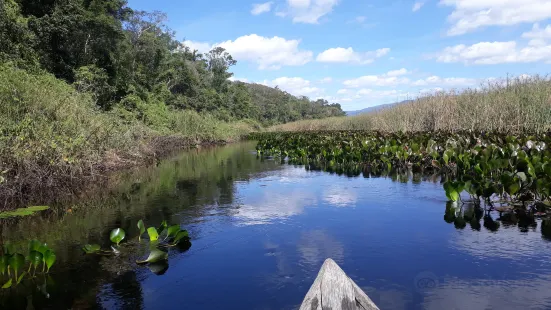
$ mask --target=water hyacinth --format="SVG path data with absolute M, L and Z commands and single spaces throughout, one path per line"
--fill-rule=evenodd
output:
M 459 202 L 463 193 L 468 194 L 472 202 L 476 204 L 483 203 L 491 207 L 498 203 L 512 205 L 521 204 L 528 207 L 531 211 L 546 214 L 551 207 L 551 152 L 549 148 L 551 137 L 550 133 L 533 135 L 510 135 L 499 132 L 475 132 L 471 131 L 449 132 L 404 132 L 387 133 L 367 131 L 319 131 L 317 132 L 267 132 L 250 134 L 249 138 L 259 141 L 256 148 L 259 156 L 272 156 L 293 164 L 305 165 L 306 169 L 315 169 L 321 167 L 330 172 L 344 172 L 351 175 L 365 173 L 379 175 L 381 171 L 409 171 L 442 175 L 445 181 L 443 184 L 444 192 L 449 201 Z

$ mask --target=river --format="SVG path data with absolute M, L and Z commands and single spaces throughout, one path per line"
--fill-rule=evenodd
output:
M 0 309 L 296 309 L 312 283 L 323 261 L 332 257 L 381 309 L 551 309 L 551 244 L 540 232 L 540 222 L 518 225 L 497 221 L 498 213 L 479 221 L 480 225 L 453 223 L 446 215 L 446 196 L 437 177 L 383 178 L 348 177 L 257 158 L 252 141 L 225 146 L 188 151 L 149 167 L 124 172 L 112 177 L 110 188 L 85 201 L 53 208 L 38 215 L 1 221 L 1 240 L 22 245 L 34 238 L 47 242 L 57 253 L 57 261 L 48 277 L 40 275 L 10 289 L 0 290 Z M 116 227 L 124 228 L 129 236 L 137 236 L 139 219 L 154 227 L 164 220 L 189 230 L 192 246 L 170 250 L 168 264 L 161 272 L 137 265 L 127 256 L 114 257 L 84 254 L 82 245 L 95 242 L 109 248 L 109 232 Z

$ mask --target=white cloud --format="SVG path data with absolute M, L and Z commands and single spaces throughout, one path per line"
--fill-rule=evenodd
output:
M 284 66 L 300 66 L 310 62 L 313 58 L 313 52 L 299 49 L 300 40 L 288 40 L 284 38 L 276 36 L 270 38 L 261 36 L 254 34 L 242 36 L 234 40 L 230 40 L 212 45 L 204 42 L 184 41 L 183 44 L 204 53 L 210 51 L 213 47 L 220 46 L 224 48 L 238 61 L 249 61 L 257 64 L 259 69 L 278 69 Z
M 306 96 L 313 97 L 320 96 L 324 91 L 323 89 L 313 86 L 309 80 L 304 79 L 300 77 L 280 77 L 270 81 L 264 81 L 260 84 L 273 87 L 277 86 L 281 89 L 293 95 L 298 96 Z
M 386 76 L 398 76 L 405 75 L 409 73 L 407 69 L 403 68 L 402 68 L 398 70 L 394 70 L 387 72 Z
M 186 40 L 182 42 L 184 45 L 188 47 L 192 50 L 196 50 L 200 52 L 201 53 L 205 53 L 209 52 L 212 48 L 212 45 L 208 43 L 204 42 L 199 42 L 187 40 Z
M 448 21 L 453 24 L 446 34 L 451 36 L 463 34 L 474 31 L 479 28 L 489 26 L 505 26 L 525 23 L 542 21 L 551 18 L 551 1 L 547 0 L 441 0 L 440 4 L 454 7 L 454 11 L 448 17 Z
M 231 77 L 227 79 L 233 82 L 236 81 L 246 82 L 245 83 L 249 82 L 250 81 L 246 78 Z
M 326 77 L 322 79 L 318 82 L 325 84 L 331 83 L 334 80 L 330 77 Z
M 507 63 L 526 63 L 542 61 L 551 62 L 551 45 L 546 45 L 528 46 L 520 48 L 517 47 L 517 42 L 513 41 L 505 42 L 482 42 L 467 46 L 462 44 L 446 48 L 434 58 L 439 62 L 450 63 L 461 62 L 468 64 L 485 65 Z
M 311 61 L 313 57 L 313 52 L 299 49 L 300 40 L 288 40 L 284 38 L 276 36 L 271 38 L 259 36 L 255 34 L 245 36 L 241 36 L 233 41 L 227 41 L 217 44 L 226 49 L 236 60 L 245 60 L 254 62 L 258 64 L 259 69 L 278 69 L 282 66 L 298 66 L 303 65 Z
M 273 2 L 271 1 L 268 2 L 255 4 L 254 3 L 251 12 L 252 15 L 257 15 L 271 11 L 271 6 L 272 8 Z
M 417 80 L 412 83 L 413 86 L 425 86 L 434 85 L 442 87 L 463 87 L 475 85 L 478 81 L 476 79 L 466 78 L 458 78 L 454 77 L 446 78 L 442 78 L 438 76 L 431 76 L 425 79 L 421 79 Z
M 387 48 L 384 48 L 373 51 L 363 52 L 363 53 L 354 51 L 352 47 L 344 48 L 338 47 L 336 48 L 331 48 L 324 51 L 319 54 L 316 59 L 318 62 L 335 63 L 346 63 L 367 64 L 371 63 L 376 59 L 374 58 L 379 58 L 389 53 L 391 49 Z
M 443 91 L 444 89 L 440 87 L 436 87 L 432 88 L 426 88 L 422 89 L 419 91 L 422 95 L 425 94 L 432 94 Z
M 411 81 L 405 77 L 398 77 L 408 73 L 406 69 L 402 68 L 402 69 L 390 71 L 382 75 L 370 75 L 362 76 L 358 78 L 354 79 L 346 80 L 343 83 L 344 86 L 348 88 L 355 88 L 377 86 L 392 86 L 402 84 L 407 84 Z
M 425 3 L 420 1 L 416 1 L 418 2 L 415 2 L 412 8 L 412 11 L 415 12 L 419 11 Z
M 319 23 L 319 19 L 324 16 L 332 12 L 333 8 L 339 3 L 339 0 L 287 0 L 287 8 L 283 11 L 276 12 L 276 16 L 284 17 L 291 16 L 293 23 L 300 23 L 315 24 Z
M 344 94 L 347 94 L 348 92 L 348 90 L 346 89 L 339 89 L 337 92 L 337 94 L 342 94 L 340 95 Z
M 366 17 L 364 16 L 357 16 L 355 19 L 356 22 L 360 23 L 364 23 L 366 19 Z
M 523 33 L 522 36 L 523 38 L 530 39 L 528 45 L 533 46 L 543 46 L 547 44 L 547 43 L 551 38 L 551 25 L 547 25 L 544 29 L 540 28 L 539 24 L 534 24 L 532 30 L 528 32 Z
M 356 92 L 355 99 L 375 99 L 386 98 L 407 97 L 411 94 L 405 91 L 395 89 L 389 90 L 375 90 L 367 88 L 362 88 Z

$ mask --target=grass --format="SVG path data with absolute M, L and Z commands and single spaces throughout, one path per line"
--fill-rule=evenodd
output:
M 402 131 L 453 131 L 462 130 L 485 131 L 497 131 L 515 134 L 520 133 L 544 132 L 551 129 L 551 81 L 549 77 L 536 76 L 527 78 L 518 78 L 488 82 L 480 87 L 457 91 L 437 92 L 417 98 L 409 102 L 371 113 L 348 117 L 338 117 L 319 120 L 300 121 L 271 127 L 271 131 L 351 130 L 376 130 L 389 132 Z
M 49 74 L 33 74 L 4 65 L 0 65 L 0 209 L 11 208 L 31 202 L 44 202 L 54 195 L 74 194 L 80 186 L 93 179 L 105 171 L 142 163 L 176 148 L 197 144 L 237 140 L 259 126 L 251 121 L 229 123 L 218 120 L 211 116 L 199 114 L 194 111 L 172 111 L 166 108 L 153 107 L 151 120 L 145 122 L 128 114 L 121 116 L 121 109 L 105 112 L 98 110 L 90 96 L 75 91 L 73 87 Z

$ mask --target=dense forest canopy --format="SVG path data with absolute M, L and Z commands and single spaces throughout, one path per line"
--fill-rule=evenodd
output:
M 157 122 L 156 118 L 171 109 L 188 109 L 211 114 L 222 120 L 254 119 L 268 125 L 298 120 L 345 115 L 338 103 L 330 104 L 325 100 L 312 101 L 306 97 L 298 98 L 277 88 L 272 88 L 261 85 L 230 81 L 232 67 L 237 61 L 221 47 L 216 47 L 204 55 L 174 39 L 175 35 L 165 24 L 167 17 L 165 13 L 136 11 L 128 7 L 126 1 L 118 0 L 1 0 L 0 7 L 0 62 L 9 63 L 32 72 L 47 71 L 73 85 L 78 91 L 91 93 L 99 109 L 113 111 L 127 119 L 138 119 L 147 124 Z

